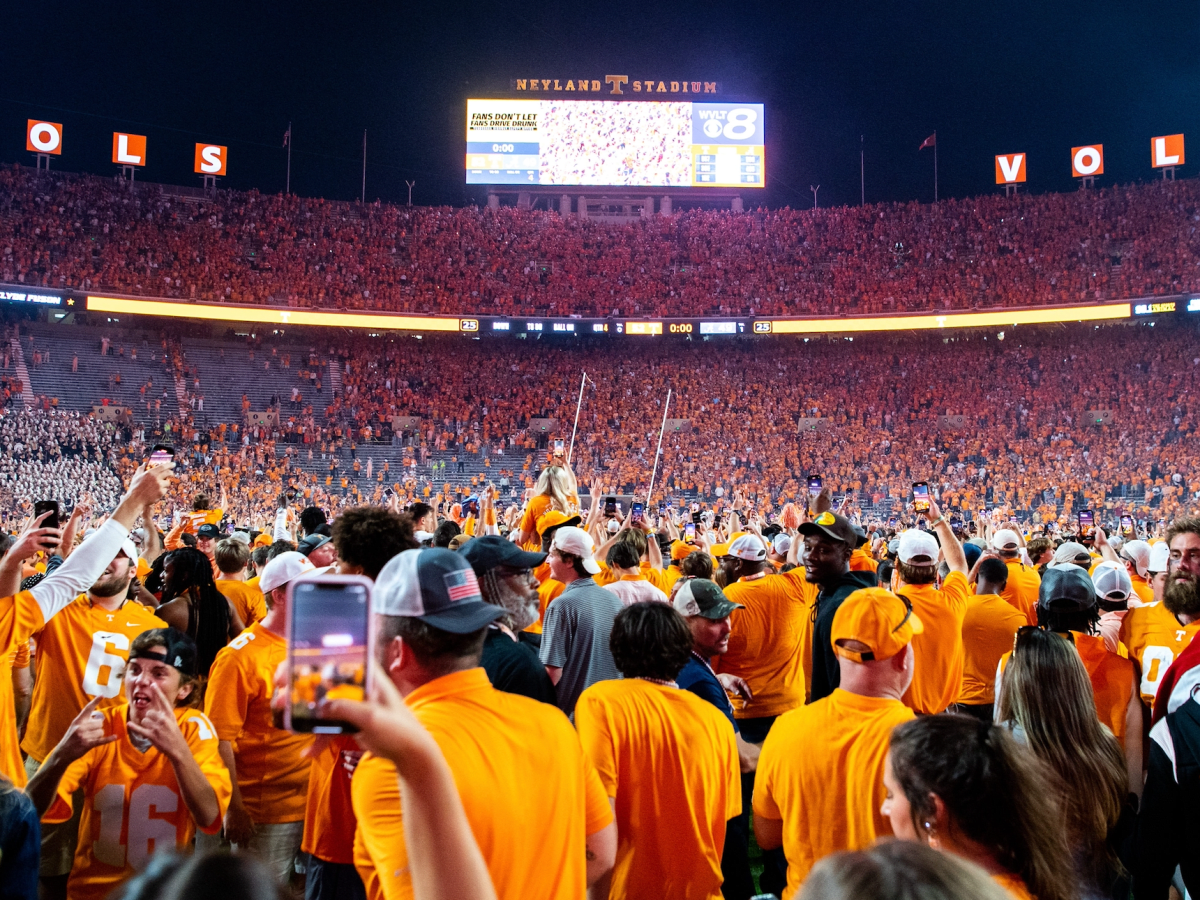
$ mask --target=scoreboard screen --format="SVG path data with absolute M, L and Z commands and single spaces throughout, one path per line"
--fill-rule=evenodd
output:
M 760 188 L 765 187 L 764 108 L 762 104 L 705 102 L 469 99 L 467 109 L 466 180 L 467 184 L 658 187 L 719 187 Z

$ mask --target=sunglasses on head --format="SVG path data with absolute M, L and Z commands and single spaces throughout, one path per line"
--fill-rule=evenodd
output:
M 902 595 L 897 595 L 902 601 L 906 608 L 906 614 L 898 625 L 892 629 L 891 633 L 895 633 L 907 623 L 913 614 L 913 606 L 910 600 L 906 597 Z

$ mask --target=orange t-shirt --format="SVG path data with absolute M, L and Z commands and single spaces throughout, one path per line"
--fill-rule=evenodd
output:
M 18 787 L 24 787 L 27 781 L 17 728 L 12 674 L 14 651 L 27 644 L 31 635 L 43 627 L 45 622 L 42 608 L 29 591 L 24 591 L 7 598 L 0 598 L 0 772 Z
M 1036 610 L 1041 579 L 1036 567 L 1027 566 L 1018 561 L 1005 560 L 1009 575 L 1005 587 L 999 595 L 1025 616 L 1030 624 L 1037 624 Z
M 534 633 L 541 633 L 543 628 L 543 622 L 546 610 L 550 603 L 560 595 L 565 589 L 565 585 L 561 582 L 547 576 L 538 586 L 539 606 L 539 618 L 524 631 Z
M 1159 602 L 1129 610 L 1122 620 L 1119 640 L 1127 647 L 1129 656 L 1136 666 L 1140 676 L 1140 695 L 1147 706 L 1152 706 L 1162 677 L 1175 658 L 1186 649 L 1200 629 L 1200 620 L 1184 626 Z
M 67 730 L 74 718 L 93 697 L 100 696 L 99 710 L 124 704 L 123 676 L 132 640 L 143 631 L 168 627 L 150 609 L 130 600 L 113 612 L 94 605 L 86 594 L 82 594 L 48 622 L 37 634 L 38 648 L 35 664 L 35 682 L 30 713 L 22 749 L 37 761 L 43 762 Z
M 439 677 L 411 692 L 405 700 L 415 716 L 437 741 L 451 769 L 468 820 L 500 900 L 583 898 L 586 888 L 586 838 L 611 824 L 613 815 L 604 790 L 568 719 L 556 708 L 519 695 L 494 690 L 481 667 Z M 367 754 L 356 769 L 350 788 L 358 824 L 353 859 L 371 900 L 413 898 L 404 838 L 400 791 L 395 767 L 387 760 Z
M 1130 573 L 1132 586 L 1140 601 L 1144 605 L 1148 605 L 1154 603 L 1153 588 L 1149 583 L 1135 572 Z
M 850 567 L 851 571 L 866 571 L 877 572 L 878 568 L 878 562 L 872 558 L 865 548 L 857 548 L 852 553 L 850 559 Z
M 804 639 L 809 627 L 810 611 L 819 587 L 789 575 L 770 574 L 750 581 L 742 580 L 725 587 L 725 594 L 728 599 L 745 607 L 732 613 L 728 652 L 718 659 L 714 668 L 717 672 L 733 674 L 747 680 L 754 700 L 735 703 L 735 717 L 753 718 L 779 715 L 805 703 L 806 691 L 803 654 Z
M 215 583 L 217 588 L 232 604 L 240 616 L 244 626 L 248 627 L 253 623 L 261 621 L 266 616 L 267 612 L 264 595 L 255 585 L 250 585 L 242 581 L 219 579 Z
M 1107 649 L 1103 637 L 1074 632 L 1075 646 L 1084 664 L 1092 684 L 1094 697 L 1099 720 L 1108 727 L 1123 747 L 1128 704 L 1137 680 L 1135 668 L 1132 661 Z
M 964 655 L 962 683 L 957 703 L 971 705 L 988 705 L 995 703 L 995 674 L 1001 657 L 1012 649 L 1017 630 L 1028 623 L 1024 616 L 996 593 L 968 597 L 962 628 L 962 635 Z
M 939 591 L 931 585 L 913 585 L 900 588 L 898 593 L 911 601 L 914 612 L 924 625 L 924 632 L 913 637 L 914 665 L 913 681 L 902 700 L 917 713 L 930 714 L 941 713 L 957 700 L 962 688 L 964 660 L 963 637 L 963 620 L 971 590 L 965 575 L 959 572 L 950 572 Z
M 287 649 L 285 639 L 255 623 L 218 652 L 210 673 L 206 694 L 206 712 L 216 728 L 219 739 L 233 744 L 238 784 L 246 810 L 257 825 L 300 821 L 304 819 L 310 768 L 310 761 L 303 755 L 314 738 L 275 728 L 270 704 L 276 668 L 286 658 Z
M 331 738 L 312 759 L 305 813 L 302 850 L 326 862 L 352 865 L 356 824 L 351 799 L 351 775 L 344 763 L 344 754 L 361 750 L 352 735 L 339 735 Z
M 127 726 L 128 705 L 106 708 L 104 732 L 117 740 L 94 748 L 68 766 L 58 786 L 56 798 L 42 820 L 48 824 L 67 822 L 72 816 L 72 795 L 77 789 L 84 792 L 78 844 L 66 892 L 72 900 L 101 900 L 145 865 L 155 853 L 175 850 L 188 851 L 197 826 L 208 835 L 218 832 L 231 795 L 230 773 L 219 756 L 217 737 L 211 723 L 198 709 L 175 708 L 175 718 L 203 775 L 216 794 L 219 811 L 213 822 L 195 823 L 179 788 L 173 765 L 163 753 L 153 747 L 142 753 L 131 743 Z
M 184 532 L 195 534 L 201 525 L 208 524 L 218 525 L 222 520 L 224 516 L 224 511 L 220 509 L 213 510 L 205 510 L 188 513 L 184 517 Z
M 1009 893 L 1013 900 L 1037 900 L 1029 891 L 1020 875 L 1012 873 L 1001 873 L 992 876 L 992 879 Z
M 527 550 L 540 550 L 540 539 L 537 535 L 537 520 L 551 508 L 552 501 L 550 495 L 542 494 L 532 498 L 527 505 L 518 526 L 518 532 L 529 532 L 534 534 L 534 538 L 522 547 Z
M 611 881 L 610 900 L 650 898 L 721 898 L 721 861 L 727 821 L 740 813 L 742 807 L 740 773 L 734 732 L 727 719 L 717 708 L 686 690 L 633 678 L 597 682 L 581 694 L 575 708 L 575 719 L 581 741 L 616 809 L 618 848 Z

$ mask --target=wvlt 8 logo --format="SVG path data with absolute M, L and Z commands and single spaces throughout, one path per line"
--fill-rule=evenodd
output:
M 702 122 L 702 133 L 710 139 L 724 138 L 728 140 L 742 142 L 751 142 L 758 132 L 759 111 L 749 107 L 736 107 L 731 109 L 699 109 L 698 114 Z

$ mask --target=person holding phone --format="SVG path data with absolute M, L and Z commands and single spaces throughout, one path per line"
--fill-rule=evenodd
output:
M 219 751 L 233 779 L 232 795 L 224 817 L 224 839 L 234 847 L 255 853 L 268 865 L 281 885 L 289 885 L 302 837 L 310 763 L 305 754 L 312 741 L 311 736 L 287 732 L 275 727 L 271 706 L 276 670 L 286 657 L 287 584 L 316 568 L 303 554 L 288 550 L 266 564 L 258 581 L 269 611 L 264 619 L 249 626 L 216 655 L 207 684 L 205 710 L 219 738 Z M 202 849 L 216 849 L 220 841 L 202 840 Z

